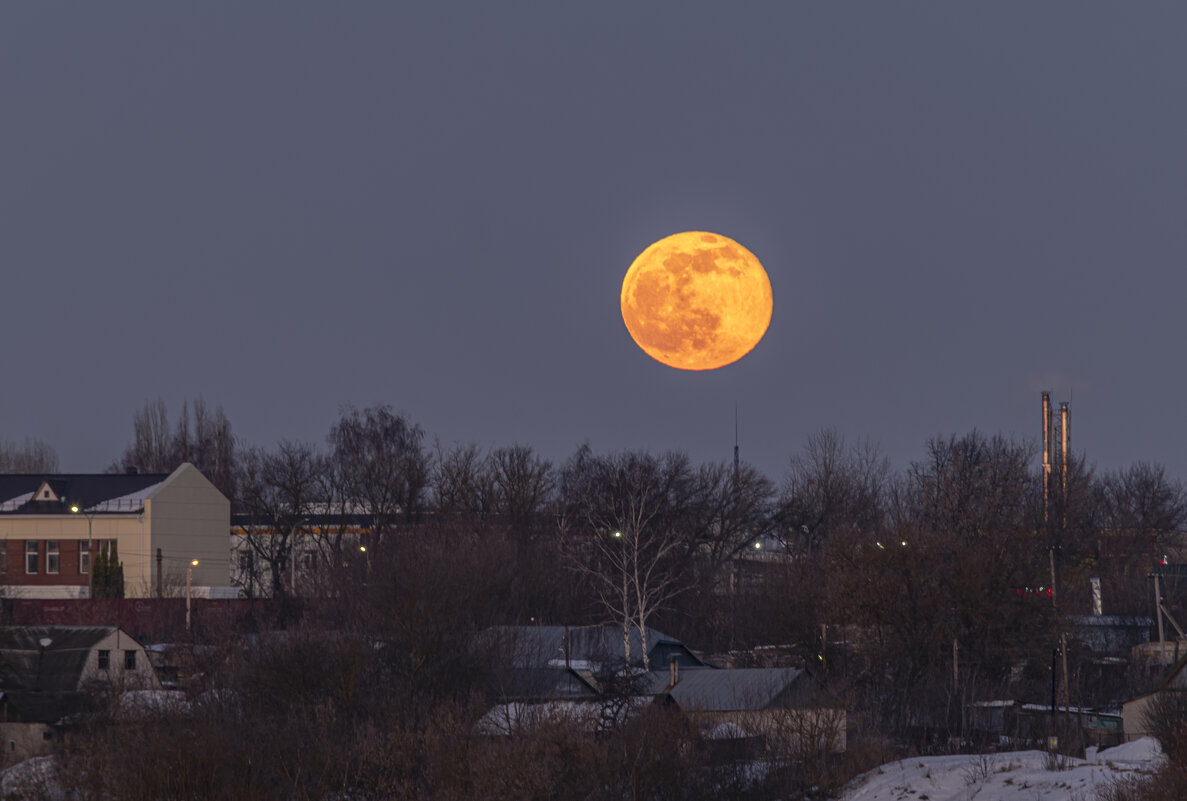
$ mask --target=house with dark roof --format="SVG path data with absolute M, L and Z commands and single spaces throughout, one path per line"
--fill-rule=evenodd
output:
M 824 753 L 839 753 L 846 749 L 846 712 L 844 705 L 824 691 L 807 671 L 796 668 L 759 668 L 719 669 L 709 666 L 681 669 L 673 662 L 667 672 L 653 673 L 653 690 L 657 703 L 679 709 L 692 719 L 707 738 L 715 740 L 752 740 L 784 752 L 818 751 Z
M 100 552 L 115 553 L 123 566 L 126 597 L 145 597 L 174 594 L 185 582 L 187 569 L 192 569 L 194 596 L 236 596 L 230 588 L 230 501 L 191 464 L 185 463 L 169 474 L 30 474 L 0 475 L 0 593 L 7 597 L 40 598 L 80 598 L 90 596 L 92 556 Z
M 481 719 L 475 733 L 504 735 L 549 721 L 592 727 L 600 725 L 609 706 L 617 716 L 653 703 L 679 709 L 692 718 L 708 737 L 770 744 L 779 741 L 786 750 L 810 746 L 831 754 L 846 749 L 844 706 L 827 695 L 807 671 L 794 668 L 721 669 L 702 660 L 682 642 L 652 628 L 644 641 L 635 629 L 630 632 L 630 671 L 625 666 L 622 628 L 608 625 L 576 627 L 554 626 L 499 626 L 484 631 L 479 643 L 491 656 L 496 695 L 502 700 Z M 625 691 L 632 697 L 626 705 L 617 696 Z M 644 669 L 643 653 L 648 654 L 649 671 Z
M 85 707 L 88 697 L 99 689 L 113 687 L 122 690 L 160 690 L 160 684 L 143 645 L 117 627 L 93 626 L 29 626 L 25 627 L 0 627 L 0 743 L 7 763 L 51 752 L 54 739 Z

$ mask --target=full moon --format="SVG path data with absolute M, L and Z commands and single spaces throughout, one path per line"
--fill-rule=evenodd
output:
M 772 316 L 773 298 L 769 279 L 760 262 L 749 250 L 730 238 L 710 232 L 692 231 L 674 234 L 652 244 L 635 259 L 626 273 L 621 290 L 621 313 L 630 335 L 643 351 L 665 365 L 684 370 L 711 370 L 733 363 L 751 351 L 763 337 Z

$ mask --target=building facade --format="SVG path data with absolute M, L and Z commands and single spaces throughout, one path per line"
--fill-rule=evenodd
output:
M 94 578 L 92 568 L 96 555 L 115 553 L 123 566 L 125 597 L 178 596 L 185 591 L 189 571 L 193 595 L 210 597 L 235 596 L 230 587 L 230 557 L 227 535 L 230 525 L 230 501 L 191 464 L 185 463 L 169 474 L 33 474 L 0 476 L 0 592 L 5 597 L 44 598 L 91 598 Z

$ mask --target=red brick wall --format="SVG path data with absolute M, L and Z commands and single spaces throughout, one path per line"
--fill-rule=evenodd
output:
M 185 629 L 185 598 L 117 599 L 2 599 L 0 622 L 9 625 L 118 625 L 144 644 L 189 639 Z M 192 625 L 194 632 L 209 636 L 219 633 L 257 630 L 272 627 L 280 606 L 271 601 L 253 601 L 192 599 Z
M 47 551 L 46 540 L 38 541 L 38 572 L 34 574 L 26 573 L 25 566 L 26 540 L 6 540 L 5 545 L 5 566 L 3 583 L 11 585 L 38 586 L 65 585 L 85 586 L 89 583 L 87 575 L 79 572 L 79 560 L 80 540 L 59 540 L 59 572 L 55 574 L 47 573 Z

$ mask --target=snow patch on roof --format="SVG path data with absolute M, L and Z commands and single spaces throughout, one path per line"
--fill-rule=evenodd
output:
M 0 503 L 0 512 L 6 512 L 15 511 L 33 498 L 34 492 L 30 492 L 4 501 Z
M 145 500 L 155 493 L 164 482 L 158 482 L 136 492 L 99 502 L 86 509 L 87 512 L 125 512 L 143 509 Z

